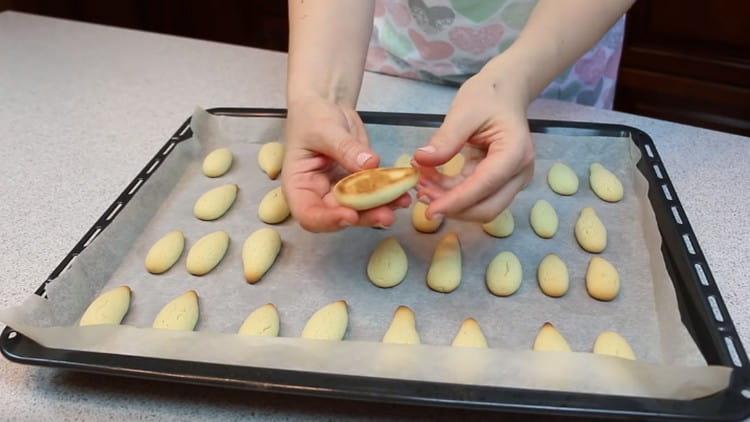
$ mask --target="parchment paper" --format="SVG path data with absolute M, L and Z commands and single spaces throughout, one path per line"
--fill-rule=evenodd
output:
M 197 110 L 192 122 L 196 137 L 179 145 L 112 223 L 47 290 L 47 301 L 33 295 L 23 306 L 0 311 L 1 320 L 41 344 L 50 347 L 301 370 L 460 383 L 686 399 L 704 396 L 727 387 L 730 368 L 708 367 L 681 322 L 674 291 L 664 267 L 656 223 L 647 198 L 647 183 L 634 167 L 639 157 L 629 138 L 573 137 L 534 134 L 537 156 L 535 179 L 510 205 L 517 225 L 512 237 L 497 240 L 485 234 L 477 224 L 449 221 L 435 234 L 419 234 L 411 227 L 409 210 L 399 211 L 397 223 L 388 230 L 352 229 L 334 234 L 310 234 L 298 228 L 292 220 L 277 226 L 285 245 L 272 270 L 255 286 L 244 282 L 240 255 L 243 239 L 263 225 L 256 216 L 259 200 L 280 182 L 268 180 L 255 163 L 261 143 L 282 138 L 283 119 L 216 117 Z M 143 260 L 152 243 L 173 228 L 185 232 L 188 249 L 200 236 L 216 230 L 227 230 L 232 240 L 225 259 L 212 273 L 202 277 L 191 276 L 184 268 L 185 256 L 165 275 L 150 275 L 143 267 Z M 580 208 L 593 206 L 608 229 L 608 248 L 602 255 L 619 269 L 622 286 L 620 295 L 612 302 L 598 302 L 587 295 L 583 279 L 590 256 L 576 244 L 572 230 Z M 631 343 L 639 360 L 635 362 L 583 353 L 527 353 L 540 326 L 548 321 L 556 325 L 577 352 L 589 352 L 598 333 L 608 329 L 619 332 Z M 461 287 L 449 295 L 427 289 L 424 278 L 437 239 L 449 230 L 460 233 L 464 269 Z M 382 238 L 395 234 L 410 257 L 408 277 L 397 287 L 381 290 L 368 282 L 364 271 L 370 252 Z M 122 284 L 128 284 L 135 294 L 123 327 L 71 328 L 98 292 Z M 346 299 L 350 312 L 347 342 L 320 342 L 295 338 L 313 311 L 337 299 Z M 162 305 L 190 288 L 199 291 L 201 314 L 196 333 L 168 333 L 148 328 Z M 368 125 L 368 132 L 384 166 L 424 143 L 433 129 L 401 126 Z M 521 290 L 509 298 L 494 297 L 485 289 L 484 270 L 492 258 L 502 250 L 512 250 L 522 262 L 524 273 Z M 203 192 L 227 182 L 240 185 L 239 197 L 225 217 L 213 222 L 198 221 L 192 214 L 192 205 Z M 543 296 L 536 283 L 536 268 L 543 255 L 555 252 L 568 264 L 572 288 L 562 299 Z M 282 339 L 244 338 L 233 335 L 251 310 L 270 301 L 280 310 Z M 414 309 L 423 346 L 378 345 L 398 305 L 406 305 Z M 594 196 L 588 185 L 588 165 L 597 160 L 618 175 L 625 186 L 625 200 L 608 205 Z M 561 226 L 553 239 L 538 239 L 528 224 L 529 209 L 537 199 L 546 199 L 556 208 Z M 578 194 L 561 198 L 547 188 L 545 173 L 555 160 L 564 161 L 576 171 L 581 182 Z M 448 347 L 463 318 L 478 319 L 492 350 L 461 350 Z M 199 169 L 203 155 L 217 146 L 230 146 L 236 159 L 228 175 L 215 179 L 205 178 Z

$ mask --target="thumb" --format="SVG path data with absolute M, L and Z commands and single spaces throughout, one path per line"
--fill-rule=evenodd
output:
M 363 142 L 358 142 L 352 135 L 342 128 L 333 128 L 327 135 L 321 146 L 321 152 L 337 162 L 349 172 L 355 172 L 364 169 L 377 167 L 379 163 L 379 159 L 375 153 L 370 149 L 367 143 Z
M 469 116 L 451 111 L 446 116 L 444 121 L 439 128 L 435 131 L 428 144 L 418 149 L 414 156 L 415 160 L 422 165 L 432 167 L 440 165 L 445 163 L 458 153 L 476 129 L 473 119 Z

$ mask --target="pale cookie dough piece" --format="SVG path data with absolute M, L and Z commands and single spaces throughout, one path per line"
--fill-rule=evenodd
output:
M 399 306 L 395 312 L 391 323 L 382 340 L 383 343 L 400 344 L 420 344 L 420 338 L 416 326 L 415 314 L 411 309 L 405 306 Z
M 290 214 L 290 210 L 287 202 L 281 187 L 277 187 L 266 194 L 259 204 L 258 213 L 260 220 L 268 224 L 277 224 L 282 222 L 288 218 Z
M 506 251 L 498 254 L 489 264 L 486 271 L 486 284 L 488 288 L 494 295 L 501 296 L 509 296 L 516 292 L 519 288 L 523 277 L 522 266 L 515 254 Z
M 469 318 L 464 320 L 452 342 L 452 347 L 483 348 L 487 348 L 488 346 L 487 342 L 478 322 L 474 318 Z
M 408 154 L 403 154 L 398 157 L 393 166 L 395 168 L 402 168 L 411 167 L 411 163 L 412 157 Z
M 624 192 L 622 184 L 615 174 L 604 167 L 599 163 L 593 163 L 590 167 L 590 185 L 593 192 L 601 199 L 608 202 L 619 202 L 623 197 L 623 192 Z
M 196 202 L 193 210 L 196 217 L 201 220 L 210 221 L 218 219 L 226 213 L 232 205 L 237 197 L 238 185 L 234 184 L 227 184 L 210 190 L 203 194 Z
M 205 157 L 202 166 L 203 173 L 208 177 L 219 177 L 225 174 L 231 167 L 233 160 L 233 156 L 229 148 L 219 148 L 214 150 Z
M 567 293 L 569 286 L 569 274 L 566 264 L 556 254 L 549 254 L 543 258 L 538 267 L 537 277 L 540 288 L 545 295 L 552 297 L 561 297 Z
M 393 287 L 399 284 L 406 277 L 408 266 L 408 260 L 405 252 L 395 237 L 391 236 L 384 239 L 379 243 L 370 256 L 367 268 L 367 273 L 368 277 L 373 284 L 378 287 L 385 288 Z
M 214 269 L 222 260 L 229 246 L 229 235 L 223 231 L 217 231 L 206 235 L 198 240 L 189 250 L 186 261 L 186 267 L 189 273 L 198 276 L 205 275 Z
M 620 289 L 620 285 L 619 274 L 613 265 L 601 257 L 595 256 L 591 258 L 586 274 L 586 287 L 590 296 L 601 301 L 610 301 L 616 298 Z
M 509 207 L 504 210 L 496 217 L 491 221 L 482 225 L 483 230 L 488 234 L 492 236 L 501 238 L 509 236 L 512 234 L 515 226 L 514 219 Z
M 263 145 L 258 152 L 258 163 L 261 169 L 268 175 L 270 179 L 276 179 L 280 173 L 282 169 L 285 148 L 283 144 L 279 142 L 270 142 Z
M 426 215 L 426 212 L 428 205 L 422 202 L 416 202 L 413 207 L 412 212 L 412 223 L 414 228 L 418 231 L 424 233 L 433 233 L 437 231 L 443 223 L 444 219 L 443 217 L 428 219 Z
M 567 341 L 557 329 L 551 324 L 546 322 L 540 330 L 535 339 L 532 350 L 544 352 L 571 352 L 571 348 Z
M 632 360 L 636 359 L 635 355 L 631 347 L 625 339 L 617 333 L 612 331 L 604 331 L 596 338 L 593 348 L 593 353 L 603 355 L 607 355 Z
M 575 236 L 577 241 L 582 248 L 588 252 L 595 253 L 600 253 L 606 248 L 607 242 L 607 231 L 604 225 L 599 218 L 593 208 L 583 208 L 575 225 Z
M 159 274 L 166 272 L 178 261 L 183 252 L 185 244 L 184 234 L 177 229 L 166 234 L 156 242 L 150 249 L 145 260 L 145 267 L 150 273 Z
M 119 325 L 127 312 L 128 312 L 131 300 L 131 291 L 129 287 L 124 285 L 115 288 L 103 293 L 93 300 L 82 316 L 79 322 L 79 326 L 104 325 Z
M 280 236 L 276 230 L 272 228 L 261 228 L 250 235 L 245 241 L 243 245 L 242 254 L 243 267 L 245 278 L 248 283 L 253 284 L 260 280 L 263 276 L 271 267 L 274 263 L 280 251 L 282 245 L 282 241 Z
M 577 192 L 579 185 L 578 177 L 572 169 L 566 165 L 560 162 L 553 164 L 548 173 L 547 181 L 551 189 L 555 192 L 561 195 L 572 195 Z
M 555 210 L 550 203 L 545 200 L 538 200 L 531 209 L 530 216 L 530 223 L 535 233 L 542 238 L 550 238 L 554 236 L 558 228 L 558 217 Z
M 416 169 L 409 167 L 407 168 L 379 168 L 363 170 L 352 174 L 340 180 L 334 187 L 333 192 L 338 203 L 356 210 L 366 210 L 390 203 L 398 198 L 416 185 L 420 174 Z
M 427 286 L 436 292 L 449 293 L 456 289 L 459 285 L 461 280 L 462 266 L 461 249 L 459 239 L 456 233 L 452 232 L 445 235 L 438 243 L 434 252 L 427 276 Z
M 340 300 L 327 305 L 314 313 L 307 322 L 301 334 L 301 338 L 324 340 L 342 340 L 346 332 L 348 321 L 348 313 L 346 301 Z
M 191 290 L 174 299 L 163 307 L 156 317 L 153 323 L 153 328 L 162 329 L 184 331 L 192 331 L 197 323 L 199 316 L 198 296 L 196 291 Z
M 276 308 L 273 304 L 269 303 L 254 310 L 246 319 L 238 331 L 238 335 L 255 336 L 277 337 L 279 332 L 280 322 L 279 316 Z
M 460 174 L 465 164 L 465 157 L 460 153 L 455 154 L 449 161 L 442 165 L 439 169 L 442 174 L 449 177 L 453 177 Z

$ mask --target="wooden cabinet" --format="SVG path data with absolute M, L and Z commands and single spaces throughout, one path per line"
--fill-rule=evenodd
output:
M 698 0 L 685 1 L 677 0 L 640 1 L 631 10 L 628 16 L 625 41 L 615 101 L 615 109 L 623 111 L 750 136 L 750 2 L 740 0 L 732 1 Z
M 287 0 L 234 0 L 212 1 L 184 0 L 42 0 L 0 0 L 10 9 L 32 13 L 102 24 L 176 35 L 283 51 L 287 51 L 288 41 Z

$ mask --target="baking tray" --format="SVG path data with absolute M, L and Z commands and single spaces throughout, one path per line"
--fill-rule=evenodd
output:
M 701 399 L 686 401 L 519 389 L 390 379 L 204 363 L 46 348 L 7 327 L 0 337 L 0 352 L 12 362 L 114 375 L 255 390 L 373 401 L 580 416 L 603 416 L 696 419 L 740 419 L 750 416 L 750 363 L 697 240 L 651 138 L 643 131 L 623 125 L 537 120 L 530 120 L 531 132 L 576 136 L 630 137 L 643 155 L 636 166 L 649 182 L 649 196 L 663 241 L 662 251 L 666 267 L 673 281 L 683 321 L 708 363 L 733 368 L 730 384 L 725 390 Z M 96 236 L 102 232 L 171 152 L 176 144 L 192 137 L 188 118 L 60 263 L 34 294 L 45 296 L 45 286 L 66 269 L 71 262 Z M 438 127 L 443 119 L 442 115 L 360 112 L 363 122 L 374 124 Z M 287 111 L 279 109 L 216 108 L 208 111 L 215 115 L 284 118 Z

